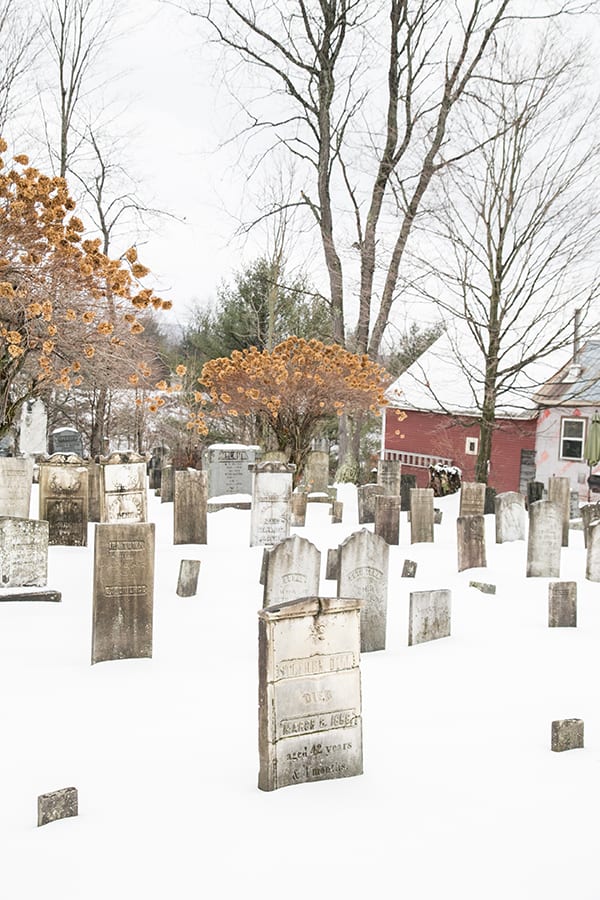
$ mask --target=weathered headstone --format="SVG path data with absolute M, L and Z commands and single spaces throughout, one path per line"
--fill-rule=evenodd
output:
M 267 546 L 276 544 L 288 537 L 290 532 L 290 509 L 293 474 L 296 466 L 283 463 L 266 461 L 258 463 L 251 467 L 254 473 L 252 499 L 250 546 Z
M 484 515 L 491 514 L 495 514 L 495 500 L 497 492 L 495 488 L 486 484 L 485 492 L 484 511 Z
M 74 454 L 82 458 L 84 449 L 82 435 L 77 429 L 68 426 L 55 429 L 50 433 L 48 444 L 48 449 L 50 456 L 56 453 L 67 454 Z
M 290 507 L 290 523 L 292 527 L 305 527 L 307 506 L 307 493 L 304 491 L 294 491 L 291 496 Z
M 99 464 L 94 462 L 87 462 L 86 466 L 88 473 L 88 522 L 100 522 L 101 516 L 101 502 L 100 498 L 102 490 L 101 477 L 101 468 Z
M 96 524 L 95 529 L 92 664 L 107 660 L 152 656 L 155 527 L 153 523 L 131 523 L 127 524 Z
M 355 597 L 361 600 L 361 652 L 368 652 L 385 649 L 386 633 L 389 546 L 381 537 L 363 529 L 350 535 L 338 548 L 338 570 L 337 597 Z
M 586 579 L 592 581 L 596 582 L 600 581 L 600 520 L 595 520 L 590 523 L 588 530 L 588 536 L 586 562 Z
M 413 488 L 411 492 L 410 522 L 411 526 L 411 543 L 428 542 L 434 542 L 434 515 L 433 498 L 434 496 L 432 488 Z
M 207 544 L 207 472 L 189 468 L 185 470 L 176 470 L 175 475 L 174 508 L 174 544 Z
M 415 475 L 401 473 L 400 479 L 401 511 L 408 512 L 410 511 L 410 492 L 417 487 L 417 480 Z
M 32 456 L 45 454 L 47 445 L 47 423 L 48 417 L 45 404 L 41 398 L 36 398 L 23 404 L 21 411 L 19 434 L 19 449 L 21 454 Z
M 49 523 L 49 545 L 87 546 L 88 504 L 88 470 L 81 458 L 73 454 L 56 454 L 40 464 L 39 491 L 39 518 Z
M 434 512 L 434 525 L 439 524 L 441 524 L 443 519 L 443 512 L 441 509 L 434 507 L 433 514 Z
M 0 587 L 4 588 L 47 585 L 48 536 L 48 525 L 46 521 L 9 517 L 0 517 Z
M 469 586 L 474 588 L 480 591 L 480 592 L 492 595 L 496 593 L 496 585 L 494 584 L 475 581 L 470 581 Z
M 572 581 L 568 582 L 549 582 L 549 592 L 548 627 L 577 627 L 577 583 Z
M 338 580 L 338 570 L 339 548 L 330 548 L 327 552 L 325 580 Z
M 570 506 L 569 513 L 570 519 L 578 519 L 580 516 L 579 492 L 576 490 L 571 490 L 569 495 L 570 499 Z
M 576 749 L 584 748 L 584 723 L 582 719 L 572 718 L 568 719 L 556 720 L 552 722 L 551 733 L 551 747 L 552 751 L 559 752 Z
M 477 516 L 484 515 L 486 487 L 485 483 L 475 482 L 463 482 L 461 488 L 459 516 Z
M 161 491 L 160 495 L 161 503 L 174 502 L 174 475 L 175 471 L 174 466 L 170 463 L 162 465 L 161 472 Z
M 401 577 L 412 578 L 416 577 L 417 566 L 417 562 L 411 560 L 405 559 L 403 565 Z
M 294 784 L 359 775 L 363 772 L 360 668 L 360 634 L 359 603 L 356 599 L 304 598 L 264 609 L 259 612 L 259 747 L 260 765 L 258 785 L 261 790 L 269 791 Z
M 101 519 L 103 523 L 138 523 L 147 521 L 146 470 L 145 458 L 133 452 L 120 452 L 101 460 Z
M 33 461 L 29 459 L 23 459 L 7 457 L 0 457 L 0 515 L 24 518 L 29 517 L 33 470 Z
M 303 481 L 308 492 L 326 492 L 329 484 L 329 453 L 322 450 L 312 450 L 308 453 L 303 477 Z
M 150 490 L 155 490 L 160 489 L 161 485 L 162 453 L 158 450 L 155 450 L 152 454 L 147 464 L 148 474 L 148 486 Z
M 570 480 L 566 477 L 550 477 L 548 483 L 548 499 L 557 503 L 561 511 L 562 523 L 562 546 L 567 547 L 569 540 L 570 504 Z
M 265 570 L 263 578 L 264 589 L 263 596 L 263 607 L 293 600 L 303 597 L 311 597 L 318 596 L 321 558 L 321 554 L 317 547 L 305 538 L 294 535 L 279 543 L 269 550 L 265 550 Z
M 375 510 L 374 533 L 381 536 L 389 545 L 399 545 L 400 521 L 400 496 L 394 496 L 386 494 L 376 496 L 375 501 Z
M 541 500 L 533 503 L 529 508 L 529 528 L 527 554 L 527 577 L 543 577 L 556 578 L 560 577 L 560 562 L 562 535 L 562 516 L 560 507 L 554 501 L 546 500 Z
M 341 524 L 343 520 L 343 501 L 333 500 L 331 507 L 331 524 Z
M 459 516 L 457 520 L 457 534 L 458 572 L 471 568 L 486 567 L 485 526 L 485 520 L 483 515 L 470 515 L 468 516 Z
M 377 484 L 366 484 L 358 486 L 357 490 L 358 510 L 358 518 L 359 524 L 375 523 L 375 508 L 376 496 L 384 494 L 384 486 Z
M 451 630 L 451 591 L 446 589 L 411 592 L 409 608 L 409 629 L 408 642 L 409 646 L 450 636 Z
M 597 519 L 600 519 L 600 502 L 585 504 L 581 509 L 581 514 L 583 526 L 584 546 L 586 548 L 588 547 L 589 529 L 592 522 Z
M 13 589 L 0 590 L 0 602 L 61 602 L 62 598 L 61 592 L 46 588 L 40 590 L 32 588 L 23 588 L 15 590 Z
M 176 592 L 178 596 L 185 597 L 195 596 L 197 592 L 197 586 L 201 563 L 200 560 L 183 559 L 180 563 L 180 567 Z
M 210 445 L 205 452 L 203 459 L 203 464 L 208 474 L 208 497 L 241 494 L 250 494 L 252 490 L 252 474 L 250 466 L 254 465 L 260 454 L 259 448 L 254 445 L 218 443 Z
M 78 793 L 76 787 L 69 787 L 60 790 L 38 796 L 38 809 L 37 826 L 42 826 L 51 822 L 70 817 L 74 817 L 78 815 Z
M 385 495 L 401 497 L 401 462 L 398 460 L 393 460 L 379 459 L 377 463 L 377 483 L 383 486 Z
M 527 510 L 535 502 L 544 499 L 544 485 L 542 482 L 534 481 L 529 481 L 527 484 Z
M 495 499 L 495 521 L 496 543 L 502 543 L 520 540 L 525 540 L 526 532 L 525 501 L 523 495 L 517 492 L 505 492 L 497 495 Z

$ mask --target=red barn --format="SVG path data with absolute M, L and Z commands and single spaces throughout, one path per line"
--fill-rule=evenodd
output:
M 480 383 L 475 370 L 469 371 L 463 361 L 457 362 L 455 353 L 445 333 L 408 369 L 391 385 L 385 395 L 389 402 L 383 413 L 382 458 L 401 459 L 403 472 L 416 474 L 418 487 L 427 487 L 429 480 L 429 466 L 435 464 L 454 465 L 461 469 L 463 481 L 473 481 L 479 445 L 479 426 L 476 418 Z M 487 482 L 499 492 L 526 490 L 525 483 L 535 477 L 535 455 L 537 410 L 532 399 L 520 393 L 514 392 L 502 398 L 503 407 L 499 408 Z

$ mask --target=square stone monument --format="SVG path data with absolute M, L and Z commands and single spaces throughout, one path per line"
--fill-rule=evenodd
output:
M 96 524 L 95 530 L 92 663 L 116 659 L 152 657 L 155 523 L 130 523 L 126 524 Z
M 261 790 L 268 791 L 295 784 L 360 775 L 363 769 L 360 667 L 360 604 L 356 599 L 328 598 L 304 598 L 262 609 L 259 613 L 259 747 L 260 765 L 258 785 Z
M 251 494 L 252 488 L 252 472 L 250 467 L 255 464 L 260 454 L 260 448 L 254 445 L 218 443 L 209 446 L 203 456 L 203 465 L 208 475 L 208 497 L 239 494 Z

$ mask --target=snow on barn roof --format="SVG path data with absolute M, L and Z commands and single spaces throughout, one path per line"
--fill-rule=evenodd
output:
M 471 416 L 480 414 L 483 395 L 482 357 L 470 335 L 451 335 L 446 331 L 406 370 L 391 384 L 384 395 L 392 407 Z M 549 360 L 539 362 L 527 368 L 498 398 L 496 415 L 502 417 L 532 418 L 537 412 L 537 398 L 535 392 L 556 372 L 557 362 L 553 356 L 553 365 Z

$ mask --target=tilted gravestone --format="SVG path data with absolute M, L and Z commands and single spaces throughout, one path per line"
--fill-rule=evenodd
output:
M 304 527 L 306 522 L 307 500 L 307 493 L 304 491 L 294 491 L 291 496 L 290 507 L 290 523 L 292 527 Z
M 185 470 L 176 470 L 175 475 L 174 508 L 174 544 L 207 544 L 207 473 L 196 469 L 189 468 Z
M 306 486 L 307 492 L 327 492 L 329 483 L 329 453 L 322 450 L 312 450 L 308 453 L 303 478 L 303 482 Z
M 571 582 L 549 582 L 548 627 L 577 627 L 577 582 L 569 581 Z
M 38 827 L 45 825 L 51 822 L 70 817 L 74 817 L 78 815 L 78 793 L 76 787 L 70 787 L 38 796 L 38 812 L 37 823 Z
M 321 554 L 317 547 L 305 538 L 294 535 L 277 544 L 271 549 L 266 549 L 264 556 L 265 563 L 262 581 L 264 585 L 263 600 L 263 607 L 304 597 L 318 596 L 321 558 Z
M 129 452 L 114 453 L 101 461 L 101 522 L 106 523 L 138 523 L 147 522 L 146 461 L 140 454 Z
M 250 546 L 268 546 L 276 544 L 290 535 L 290 510 L 293 475 L 296 466 L 280 462 L 259 462 L 251 467 L 254 474 L 252 496 L 251 523 Z
M 557 720 L 552 722 L 551 731 L 551 749 L 555 752 L 560 752 L 575 749 L 580 749 L 584 747 L 584 723 L 582 719 L 573 718 L 569 719 Z
M 377 484 L 366 484 L 358 486 L 357 490 L 358 512 L 358 520 L 359 524 L 365 524 L 374 523 L 375 517 L 375 508 L 376 496 L 384 493 L 384 486 Z
M 411 560 L 405 559 L 403 565 L 401 577 L 413 578 L 416 576 L 417 568 L 417 562 Z
M 485 520 L 483 515 L 471 515 L 469 516 L 458 516 L 457 521 L 457 540 L 458 562 L 458 571 L 473 568 L 486 567 L 485 526 Z
M 92 664 L 108 660 L 148 657 L 152 655 L 155 527 L 153 523 L 131 523 L 127 524 L 99 524 L 95 526 Z
M 525 540 L 526 534 L 525 500 L 519 492 L 505 492 L 497 495 L 495 499 L 495 523 L 496 543 L 502 543 L 520 540 Z
M 33 475 L 33 461 L 29 459 L 22 459 L 6 457 L 0 457 L 0 515 L 24 518 L 29 518 L 32 481 Z
M 73 454 L 56 454 L 40 464 L 39 489 L 39 518 L 49 523 L 49 545 L 87 546 L 88 504 L 88 470 L 81 458 Z
M 0 517 L 0 588 L 36 586 L 44 586 L 47 582 L 48 543 L 48 523 L 44 521 L 11 517 Z
M 463 482 L 461 488 L 459 516 L 475 516 L 484 515 L 485 507 L 486 484 L 478 482 Z
M 586 579 L 592 581 L 596 582 L 600 581 L 600 520 L 595 520 L 590 523 L 588 531 L 588 537 L 586 561 Z
M 542 482 L 530 481 L 527 484 L 527 508 L 529 509 L 534 502 L 544 499 L 544 485 Z
M 584 547 L 587 548 L 589 535 L 589 529 L 592 522 L 597 519 L 600 519 L 600 502 L 592 503 L 584 505 L 581 509 L 581 514 L 583 526 L 584 543 Z
M 338 548 L 338 570 L 337 597 L 355 597 L 361 600 L 361 652 L 369 652 L 385 649 L 386 631 L 388 579 L 389 546 L 382 538 L 365 529 L 350 535 Z
M 546 500 L 541 500 L 533 503 L 529 508 L 529 528 L 527 554 L 527 577 L 543 577 L 556 578 L 560 577 L 560 563 L 562 536 L 562 515 L 560 507 L 554 501 Z
M 411 543 L 430 542 L 434 541 L 434 496 L 432 488 L 416 488 L 411 490 L 410 525 L 411 523 Z
M 562 546 L 567 547 L 569 542 L 570 504 L 570 480 L 566 477 L 550 477 L 548 483 L 548 499 L 557 503 L 561 511 L 562 525 Z
M 250 468 L 256 461 L 261 452 L 257 446 L 252 445 L 219 443 L 210 445 L 203 456 L 203 465 L 208 474 L 208 498 L 212 497 L 239 494 L 250 494 L 252 490 L 252 473 Z
M 304 598 L 264 609 L 259 612 L 259 749 L 260 765 L 258 785 L 261 790 L 269 791 L 295 784 L 360 775 L 363 770 L 360 668 L 360 608 L 357 599 Z
M 195 596 L 197 592 L 197 587 L 201 561 L 199 560 L 183 559 L 181 561 L 176 592 L 178 596 L 185 597 Z
M 410 511 L 410 496 L 411 490 L 417 488 L 417 480 L 415 475 L 402 473 L 400 479 L 401 511 L 408 512 Z
M 169 463 L 162 465 L 161 472 L 161 491 L 160 495 L 161 503 L 174 502 L 174 476 L 175 470 L 173 465 Z
M 446 589 L 410 592 L 409 609 L 409 629 L 408 642 L 409 646 L 450 636 L 451 630 L 451 591 Z
M 377 483 L 383 486 L 385 495 L 401 497 L 401 464 L 400 460 L 393 460 L 379 459 L 377 463 Z
M 375 510 L 374 533 L 380 536 L 390 545 L 399 545 L 400 521 L 400 496 L 394 496 L 385 494 L 376 496 Z

